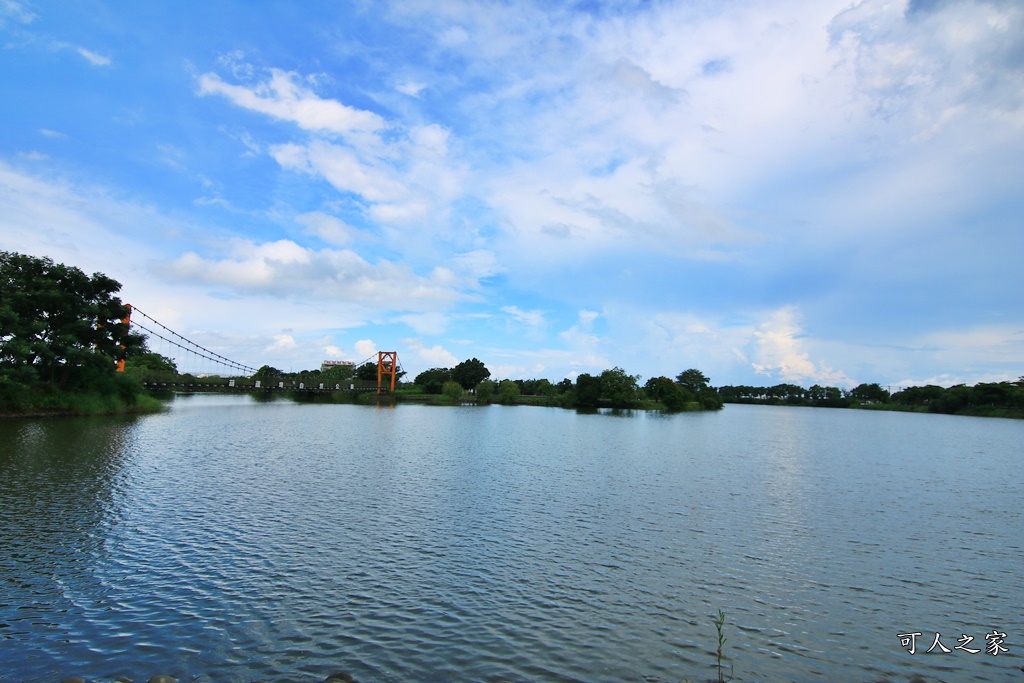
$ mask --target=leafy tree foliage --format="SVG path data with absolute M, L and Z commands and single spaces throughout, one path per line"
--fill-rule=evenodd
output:
M 500 402 L 506 404 L 513 404 L 520 395 L 520 389 L 518 384 L 511 380 L 506 379 L 501 381 L 498 387 L 498 393 Z
M 373 362 L 368 362 L 359 366 L 356 370 L 356 378 L 365 382 L 376 382 L 378 378 L 378 371 L 377 364 Z
M 423 387 L 424 391 L 429 394 L 441 394 L 445 382 L 453 380 L 450 369 L 446 368 L 432 368 L 420 373 L 414 380 L 414 384 Z M 376 379 L 376 373 L 373 378 Z
M 877 383 L 862 383 L 850 391 L 850 396 L 858 401 L 867 402 L 885 403 L 890 399 L 889 392 L 884 389 Z
M 516 382 L 520 387 L 522 394 L 533 396 L 545 396 L 550 397 L 558 394 L 558 387 L 545 378 L 540 379 L 516 380 Z M 572 386 L 570 380 L 569 387 Z
M 932 401 L 941 398 L 945 391 L 943 387 L 932 385 L 927 385 L 923 387 L 913 386 L 898 392 L 892 396 L 893 402 L 900 405 L 917 406 L 926 406 Z
M 478 402 L 486 403 L 491 401 L 496 391 L 496 386 L 494 382 L 488 379 L 479 383 L 476 388 L 476 396 Z
M 125 367 L 125 374 L 138 382 L 156 381 L 172 381 L 178 374 L 178 369 L 174 360 L 158 353 L 151 352 L 147 349 L 141 352 L 134 354 L 127 359 Z
M 254 378 L 265 382 L 270 381 L 285 374 L 280 370 L 268 365 L 264 365 L 254 374 Z
M 143 348 L 144 336 L 132 333 L 122 321 L 128 311 L 116 294 L 121 287 L 118 282 L 100 273 L 89 276 L 77 268 L 55 263 L 50 259 L 0 251 L 0 375 L 7 381 L 29 385 L 41 383 L 61 388 L 79 386 L 88 378 L 100 375 L 113 375 L 116 362 Z
M 461 398 L 464 390 L 461 384 L 456 381 L 450 380 L 443 383 L 442 390 L 442 394 L 446 397 L 452 400 L 457 400 Z
M 696 395 L 709 387 L 709 378 L 700 371 L 696 369 L 689 369 L 678 374 L 676 380 L 680 385 Z
M 449 372 L 452 379 L 460 384 L 463 389 L 468 390 L 472 389 L 484 380 L 490 377 L 491 373 L 485 366 L 483 362 L 474 357 L 458 364 Z
M 722 398 L 715 389 L 709 387 L 699 392 L 697 398 L 703 410 L 717 410 L 723 408 L 724 402 Z
M 576 378 L 576 405 L 582 407 L 597 407 L 600 403 L 602 390 L 600 377 L 593 376 L 588 373 L 583 373 Z
M 628 375 L 622 368 L 616 367 L 602 372 L 600 379 L 601 397 L 607 400 L 614 407 L 631 407 L 637 403 L 637 392 L 639 376 Z
M 353 366 L 347 365 L 335 365 L 330 367 L 326 370 L 321 372 L 320 381 L 329 386 L 337 384 L 344 385 L 348 385 L 354 376 L 354 370 Z M 376 371 L 373 378 L 376 379 Z
M 690 391 L 680 386 L 668 377 L 661 376 L 649 379 L 645 386 L 646 395 L 653 400 L 661 403 L 670 410 L 683 410 L 687 403 L 696 399 Z
M 144 368 L 151 371 L 159 373 L 174 374 L 178 374 L 178 369 L 174 360 L 158 353 L 152 352 L 148 350 L 132 355 L 126 364 L 126 368 L 136 367 L 137 368 Z

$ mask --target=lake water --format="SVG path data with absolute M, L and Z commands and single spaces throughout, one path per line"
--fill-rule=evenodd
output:
M 320 681 L 333 671 L 348 670 L 360 681 L 642 681 L 647 683 L 714 678 L 717 610 L 725 612 L 725 653 L 734 681 L 905 681 L 918 672 L 931 681 L 1021 681 L 1024 655 L 1024 421 L 932 415 L 732 405 L 719 412 L 669 415 L 641 412 L 586 414 L 554 408 L 312 405 L 220 395 L 177 397 L 166 413 L 144 417 L 0 420 L 0 682 L 56 681 L 73 673 L 101 681 L 166 673 L 183 681 Z M 1005 632 L 1004 651 L 987 655 L 985 636 Z M 900 645 L 904 633 L 918 633 L 914 656 Z

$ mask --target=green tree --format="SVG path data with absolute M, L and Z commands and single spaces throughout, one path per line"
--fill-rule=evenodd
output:
M 455 366 L 450 372 L 451 378 L 462 386 L 463 389 L 468 390 L 472 389 L 484 380 L 490 377 L 491 373 L 485 366 L 483 362 L 474 357 L 464 361 Z
M 860 402 L 886 403 L 889 399 L 889 392 L 884 389 L 877 383 L 862 383 L 850 391 L 850 396 Z
M 442 394 L 453 401 L 461 398 L 464 390 L 462 386 L 456 381 L 449 380 L 443 383 L 442 390 Z
M 606 399 L 615 407 L 631 407 L 637 403 L 637 392 L 639 376 L 628 375 L 621 367 L 617 367 L 603 371 L 600 377 L 601 394 L 602 398 Z
M 426 393 L 431 394 L 441 394 L 445 382 L 452 380 L 451 370 L 447 368 L 432 368 L 420 373 L 414 380 L 414 384 L 421 386 Z M 373 378 L 376 379 L 376 373 Z
M 368 362 L 357 367 L 355 374 L 356 378 L 364 382 L 372 382 L 376 383 L 378 379 L 378 368 L 376 362 Z
M 514 381 L 506 379 L 501 381 L 498 387 L 498 393 L 500 402 L 504 404 L 511 404 L 515 403 L 520 394 L 519 385 L 514 382 Z
M 708 387 L 698 394 L 697 398 L 703 410 L 717 410 L 724 407 L 724 402 L 722 398 L 714 388 Z M 685 389 L 681 388 L 681 391 L 686 391 Z
M 138 382 L 154 381 L 166 381 L 171 380 L 177 376 L 178 370 L 175 362 L 170 358 L 147 350 L 132 355 L 126 360 L 125 369 L 125 374 Z
M 971 387 L 962 384 L 949 387 L 943 394 L 941 398 L 933 400 L 929 402 L 929 412 L 954 414 L 962 409 L 970 407 L 974 404 L 974 391 Z
M 476 393 L 477 401 L 483 403 L 487 403 L 491 401 L 495 393 L 496 389 L 495 383 L 488 379 L 479 383 L 476 388 Z
M 264 365 L 253 375 L 253 379 L 261 381 L 265 385 L 269 385 L 269 383 L 278 381 L 285 374 L 280 370 L 268 365 Z
M 321 373 L 320 380 L 327 386 L 341 385 L 346 386 L 351 383 L 351 381 L 354 376 L 354 368 L 350 365 L 336 365 L 330 367 Z M 376 371 L 373 378 L 376 379 Z
M 596 407 L 599 405 L 601 396 L 601 382 L 600 377 L 596 377 L 584 372 L 576 378 L 576 405 L 580 407 Z
M 686 405 L 694 397 L 668 377 L 662 377 L 651 378 L 645 385 L 647 395 L 654 400 L 661 403 L 669 410 L 675 411 L 684 409 Z
M 160 373 L 177 374 L 178 370 L 177 366 L 174 360 L 161 354 L 149 351 L 144 352 L 132 355 L 126 362 L 126 369 L 129 367 L 138 367 Z
M 144 336 L 131 332 L 123 320 L 128 310 L 116 295 L 122 285 L 100 272 L 89 276 L 77 268 L 55 263 L 50 259 L 3 251 L 0 255 L 0 373 L 5 379 L 29 385 L 41 383 L 61 388 L 83 383 L 87 378 L 114 374 L 116 362 L 143 348 Z
M 893 402 L 901 405 L 924 406 L 928 406 L 931 402 L 939 400 L 945 395 L 946 391 L 943 387 L 933 385 L 927 385 L 923 387 L 913 386 L 893 394 L 892 398 Z
M 547 378 L 542 378 L 537 380 L 533 389 L 534 394 L 549 397 L 555 396 L 558 392 L 556 385 L 552 384 Z
M 709 386 L 709 378 L 700 371 L 696 369 L 688 369 L 679 374 L 676 379 L 679 384 L 697 396 L 698 394 Z

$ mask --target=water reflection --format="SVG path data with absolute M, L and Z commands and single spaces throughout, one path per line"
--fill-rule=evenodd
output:
M 113 418 L 34 420 L 0 420 L 0 507 L 4 512 L 4 522 L 0 527 L 0 576 L 8 587 L 16 580 L 17 592 L 0 594 L 0 637 L 6 642 L 28 639 L 43 651 L 56 652 L 65 648 L 72 633 L 90 633 L 88 624 L 95 614 L 105 608 L 107 590 L 96 580 L 97 566 L 109 559 L 111 532 L 120 521 L 126 477 L 125 466 L 131 455 L 136 418 Z

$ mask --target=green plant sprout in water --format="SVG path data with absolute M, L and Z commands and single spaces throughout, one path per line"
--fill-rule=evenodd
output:
M 723 610 L 719 609 L 718 614 L 718 618 L 714 620 L 717 632 L 718 641 L 717 654 L 717 661 L 718 683 L 724 683 L 722 667 L 722 662 L 725 657 L 723 650 L 726 639 L 723 631 L 724 627 L 725 617 Z

